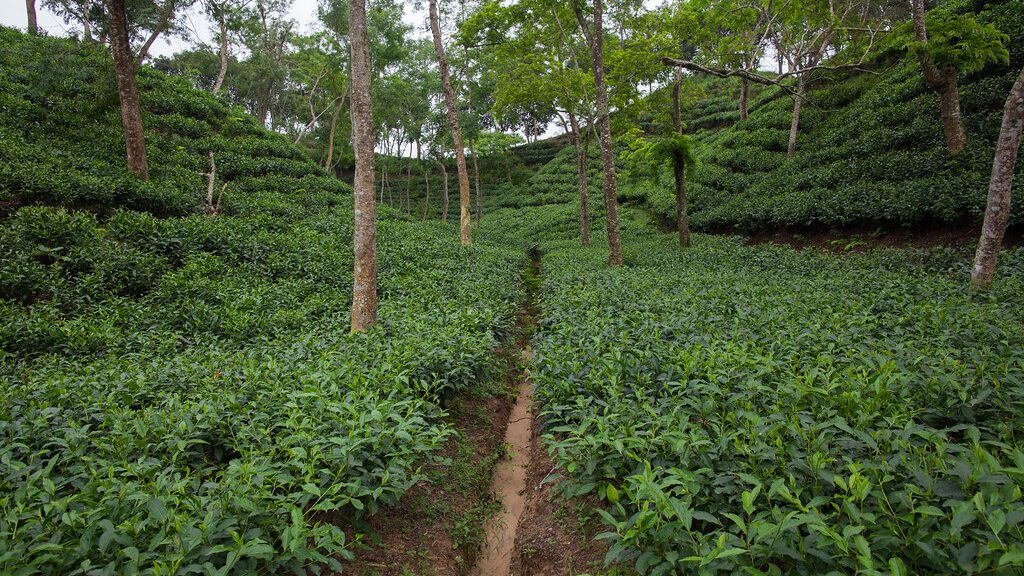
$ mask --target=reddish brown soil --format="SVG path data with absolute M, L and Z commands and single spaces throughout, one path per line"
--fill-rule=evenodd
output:
M 424 473 L 440 481 L 419 483 L 394 506 L 379 512 L 369 520 L 369 532 L 355 562 L 345 563 L 344 573 L 368 576 L 403 576 L 407 574 L 438 576 L 569 576 L 602 571 L 606 545 L 593 539 L 601 530 L 594 509 L 601 504 L 587 499 L 566 500 L 557 495 L 553 483 L 544 481 L 557 471 L 543 444 L 528 381 L 521 364 L 538 311 L 529 300 L 519 310 L 517 342 L 500 351 L 507 364 L 505 392 L 488 398 L 459 398 L 450 406 L 456 428 L 476 448 L 469 467 L 488 471 L 496 453 L 507 441 L 523 449 L 494 468 L 494 472 L 471 490 L 460 492 L 444 480 L 449 464 L 432 464 Z M 457 547 L 455 516 L 483 505 L 493 512 L 495 493 L 510 506 L 519 520 L 514 526 L 501 525 L 502 514 L 498 514 L 475 534 L 507 539 L 500 563 L 488 562 L 486 552 L 478 559 L 478 551 Z M 453 438 L 440 456 L 452 463 L 458 459 L 459 443 Z M 533 264 L 534 276 L 540 273 L 539 258 Z M 514 399 L 520 404 L 518 412 L 513 409 Z M 353 531 L 367 532 L 364 525 Z
M 509 416 L 504 438 L 507 452 L 506 458 L 499 462 L 494 471 L 491 487 L 492 492 L 501 504 L 501 511 L 484 524 L 486 540 L 473 571 L 474 576 L 504 576 L 510 573 L 511 559 L 514 554 L 518 526 L 525 510 L 527 477 L 532 451 L 533 411 L 534 400 L 532 383 L 524 374 L 517 384 L 517 398 Z M 524 359 L 528 359 L 528 355 L 524 353 Z
M 532 455 L 527 477 L 526 508 L 518 529 L 516 545 L 516 554 L 513 558 L 511 574 L 515 576 L 574 576 L 580 574 L 594 574 L 602 571 L 607 548 L 603 541 L 597 541 L 593 538 L 604 529 L 593 512 L 601 503 L 588 499 L 564 499 L 556 493 L 555 482 L 548 481 L 552 475 L 564 476 L 565 472 L 556 468 L 541 439 L 539 423 L 535 418 L 532 441 Z
M 468 574 L 474 562 L 476 552 L 455 548 L 454 519 L 449 515 L 432 512 L 438 510 L 466 511 L 492 499 L 487 490 L 463 495 L 450 485 L 422 481 L 405 494 L 396 506 L 382 510 L 370 519 L 369 526 L 372 532 L 363 541 L 369 548 L 356 551 L 357 559 L 344 565 L 344 574 L 371 576 L 400 576 L 406 574 L 442 576 L 462 576 Z M 455 428 L 467 436 L 476 448 L 476 462 L 481 463 L 502 445 L 505 425 L 514 399 L 510 395 L 490 398 L 463 398 L 453 402 L 452 410 Z M 457 440 L 452 438 L 441 454 L 442 458 L 455 460 L 457 454 Z M 435 463 L 424 469 L 428 476 L 444 465 Z M 490 419 L 480 419 L 479 414 L 488 414 Z

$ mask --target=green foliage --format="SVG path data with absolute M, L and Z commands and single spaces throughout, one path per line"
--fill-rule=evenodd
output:
M 470 389 L 495 377 L 495 346 L 511 331 L 523 255 L 493 247 L 461 248 L 452 226 L 412 222 L 385 206 L 378 215 L 380 325 L 367 334 L 349 335 L 353 220 L 349 187 L 328 175 L 280 136 L 267 132 L 244 113 L 145 67 L 140 80 L 153 180 L 141 185 L 124 171 L 116 107 L 87 112 L 112 72 L 100 50 L 67 41 L 29 37 L 0 28 L 0 143 L 5 159 L 0 175 L 0 396 L 0 574 L 275 574 L 337 571 L 363 535 L 348 527 L 399 498 L 421 476 L 420 468 L 453 432 L 442 404 L 456 391 Z M 216 151 L 219 178 L 229 184 L 220 216 L 201 214 L 207 150 Z M 52 57 L 69 58 L 71 75 L 58 81 L 40 67 Z
M 993 25 L 979 22 L 974 14 L 954 14 L 933 10 L 926 15 L 928 42 L 918 42 L 913 39 L 913 29 L 911 24 L 905 24 L 895 37 L 902 37 L 902 47 L 912 54 L 924 53 L 940 68 L 953 68 L 962 73 L 972 73 L 983 69 L 986 65 L 996 63 L 1009 63 L 1009 53 L 1005 46 L 1010 38 Z
M 796 157 L 787 161 L 786 149 L 793 102 L 774 87 L 752 98 L 750 117 L 741 123 L 728 107 L 735 104 L 734 97 L 713 96 L 699 102 L 684 117 L 698 146 L 694 149 L 699 162 L 688 182 L 691 224 L 697 230 L 763 231 L 786 227 L 798 229 L 859 225 L 908 226 L 941 223 L 956 225 L 980 221 L 984 210 L 994 148 L 1006 95 L 1024 61 L 1024 4 L 1011 2 L 989 6 L 975 17 L 981 26 L 998 28 L 1008 35 L 1009 66 L 993 65 L 962 78 L 959 92 L 969 147 L 955 159 L 946 154 L 936 95 L 923 83 L 919 62 L 907 57 L 874 74 L 851 74 L 815 83 L 807 96 L 812 105 L 804 106 Z M 670 181 L 652 182 L 641 171 L 636 179 L 625 179 L 621 188 L 630 200 L 640 201 L 666 221 L 675 221 Z M 1024 207 L 1016 202 L 1010 218 L 1014 225 L 1024 221 Z M 1024 179 L 1024 162 L 1018 162 L 1017 180 Z
M 523 143 L 523 139 L 517 135 L 498 132 L 485 132 L 480 134 L 475 145 L 479 153 L 483 156 L 502 155 L 507 153 L 514 147 Z
M 664 172 L 669 171 L 675 166 L 681 166 L 688 172 L 692 173 L 697 162 L 697 158 L 694 152 L 694 139 L 686 134 L 671 134 L 653 137 L 644 137 L 636 131 L 624 135 L 620 138 L 625 142 L 625 149 L 621 154 L 621 159 L 629 168 L 630 174 L 656 182 L 662 181 Z
M 534 375 L 548 443 L 567 475 L 563 487 L 567 495 L 589 494 L 603 500 L 610 560 L 632 560 L 643 574 L 906 574 L 1019 573 L 1024 559 L 1021 397 L 1024 385 L 1023 269 L 1020 249 L 1009 253 L 997 294 L 979 300 L 964 293 L 969 253 L 880 252 L 844 257 L 772 247 L 743 247 L 734 239 L 696 236 L 693 250 L 677 255 L 673 236 L 632 231 L 624 230 L 627 267 L 607 269 L 603 249 L 584 250 L 548 235 Z

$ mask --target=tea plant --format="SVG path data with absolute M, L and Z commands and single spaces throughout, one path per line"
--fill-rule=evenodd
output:
M 633 559 L 642 574 L 1017 573 L 1024 568 L 1022 406 L 1024 387 L 1024 271 L 1020 249 L 1009 254 L 1010 265 L 995 295 L 973 299 L 962 290 L 967 254 L 881 252 L 843 257 L 771 247 L 744 248 L 734 240 L 698 236 L 694 248 L 679 254 L 669 236 L 632 231 L 624 269 L 607 269 L 599 250 L 584 251 L 549 236 L 534 374 L 549 446 L 568 475 L 564 487 L 568 495 L 593 494 L 603 500 L 610 560 Z
M 359 518 L 393 502 L 421 477 L 419 469 L 453 432 L 442 405 L 454 393 L 490 380 L 498 368 L 493 350 L 511 329 L 524 255 L 495 247 L 459 248 L 451 227 L 410 222 L 396 212 L 382 208 L 379 224 L 380 326 L 367 334 L 349 335 L 353 218 L 348 186 L 328 175 L 288 142 L 218 99 L 144 67 L 140 74 L 153 180 L 143 185 L 128 176 L 114 140 L 119 129 L 116 107 L 105 104 L 110 65 L 100 48 L 0 30 L 0 145 L 4 159 L 0 179 L 0 396 L 0 574 L 190 574 L 323 573 L 351 557 Z M 210 149 L 216 151 L 220 178 L 229 183 L 219 217 L 202 213 L 202 172 Z M 61 58 L 71 71 L 65 85 L 41 84 L 37 67 Z

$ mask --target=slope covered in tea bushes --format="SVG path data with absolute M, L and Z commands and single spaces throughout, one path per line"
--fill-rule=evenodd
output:
M 349 189 L 241 111 L 146 67 L 139 71 L 152 181 L 139 183 L 125 169 L 112 67 L 101 49 L 69 41 L 34 38 L 0 28 L 0 202 L 0 521 L 0 574 L 224 574 L 291 573 L 349 558 L 356 533 L 338 528 L 393 502 L 419 478 L 419 468 L 452 432 L 442 407 L 446 398 L 494 376 L 494 348 L 511 327 L 524 255 L 492 247 L 459 248 L 453 227 L 416 222 L 383 207 L 379 220 L 380 327 L 365 335 L 349 335 L 353 218 Z M 206 155 L 213 150 L 220 181 L 227 183 L 221 216 L 204 213 Z M 69 73 L 57 81 L 43 69 L 60 65 Z
M 991 23 L 1008 36 L 1009 64 L 993 64 L 978 73 L 960 76 L 961 103 L 968 140 L 967 150 L 953 159 L 946 152 L 940 120 L 938 96 L 925 87 L 917 61 L 892 50 L 879 57 L 874 72 L 819 79 L 813 83 L 801 116 L 796 158 L 785 158 L 793 103 L 776 88 L 753 91 L 748 120 L 739 121 L 734 89 L 705 89 L 703 78 L 686 85 L 702 96 L 683 111 L 688 132 L 694 139 L 698 164 L 688 179 L 691 225 L 696 230 L 746 233 L 787 228 L 798 230 L 839 228 L 845 226 L 912 227 L 977 225 L 983 215 L 996 138 L 1006 96 L 1024 62 L 1024 4 L 1012 1 L 991 3 L 979 16 L 980 21 Z M 501 205 L 514 206 L 575 202 L 575 156 L 568 147 L 521 185 L 499 189 Z M 670 171 L 664 168 L 653 183 L 649 173 L 627 174 L 628 165 L 619 162 L 619 192 L 621 201 L 641 204 L 669 223 L 675 220 L 674 184 Z M 600 181 L 597 172 L 591 177 L 591 208 L 600 209 Z M 1024 212 L 1016 202 L 1011 225 L 1020 225 Z M 1024 178 L 1024 161 L 1018 163 L 1015 196 Z M 601 165 L 591 158 L 592 171 Z
M 1005 99 L 1024 62 L 1024 5 L 1017 1 L 993 5 L 978 15 L 981 21 L 991 23 L 1008 36 L 1009 63 L 991 65 L 978 73 L 961 76 L 960 95 L 968 146 L 957 158 L 948 157 L 942 132 L 937 95 L 926 89 L 916 60 L 893 53 L 876 65 L 879 75 L 862 74 L 831 82 L 824 78 L 808 96 L 813 105 L 804 107 L 795 159 L 785 160 L 792 100 L 778 96 L 751 112 L 749 119 L 714 133 L 698 133 L 698 165 L 691 190 L 694 225 L 703 229 L 769 230 L 779 228 L 839 227 L 848 225 L 923 226 L 938 224 L 969 226 L 980 223 L 984 210 L 994 151 Z M 665 187 L 651 203 L 667 217 L 674 211 Z M 1020 224 L 1024 210 L 1014 209 L 1013 224 Z M 1018 183 L 1024 171 L 1018 170 Z
M 546 441 L 559 466 L 564 494 L 598 497 L 612 560 L 634 564 L 640 574 L 1018 574 L 1024 566 L 1024 445 L 1020 440 L 1024 427 L 1024 250 L 1006 252 L 995 291 L 983 297 L 966 294 L 970 253 L 961 250 L 881 251 L 845 256 L 764 245 L 747 247 L 738 238 L 696 235 L 692 247 L 680 252 L 674 235 L 657 233 L 628 208 L 623 211 L 623 268 L 608 268 L 605 240 L 596 224 L 593 249 L 579 247 L 573 210 L 559 205 L 502 210 L 489 217 L 484 230 L 519 239 L 545 253 L 533 373 Z

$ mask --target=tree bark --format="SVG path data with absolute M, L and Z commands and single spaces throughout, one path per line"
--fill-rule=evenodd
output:
M 587 165 L 587 154 L 583 149 L 578 120 L 575 113 L 570 111 L 569 116 L 572 142 L 576 152 L 580 206 L 579 221 L 581 242 L 583 246 L 590 246 L 591 242 L 590 237 L 589 207 Z
M 27 18 L 27 32 L 32 35 L 38 35 L 38 25 L 35 0 L 26 0 Z
M 609 266 L 618 266 L 622 265 L 621 240 L 619 234 L 616 178 L 614 163 L 614 153 L 611 133 L 609 100 L 604 77 L 605 73 L 603 59 L 602 0 L 594 0 L 594 29 L 591 47 L 593 58 L 599 133 L 604 177 L 604 191 L 606 214 L 606 223 L 609 247 Z
M 678 152 L 672 160 L 674 178 L 675 182 L 677 228 L 680 248 L 685 248 L 689 246 L 690 240 L 688 210 L 688 203 L 685 184 L 685 159 Z M 681 103 L 682 77 L 681 70 L 676 67 L 672 97 L 673 103 L 672 118 L 676 134 L 683 135 Z
M 803 75 L 798 78 L 797 95 L 794 99 L 794 106 L 792 114 L 790 131 L 788 145 L 787 158 L 791 160 L 795 156 L 799 126 L 800 115 L 805 91 L 805 80 Z
M 352 101 L 351 105 L 355 156 L 354 196 L 354 264 L 353 297 L 351 327 L 352 332 L 363 332 L 377 323 L 377 276 L 375 204 L 374 197 L 374 174 L 375 150 L 372 115 L 370 50 L 366 19 L 366 0 L 349 0 L 349 22 L 352 75 L 351 84 Z
M 162 11 L 160 20 L 140 49 L 139 53 L 135 60 L 135 68 L 141 66 L 148 54 L 149 50 L 159 36 L 169 25 L 174 14 L 175 8 L 175 0 L 166 0 L 164 7 Z
M 426 187 L 425 198 L 424 213 L 423 215 L 424 219 L 428 219 L 428 215 L 430 214 L 430 181 L 429 174 L 430 174 L 429 170 L 424 172 L 425 186 Z
M 937 88 L 940 98 L 940 112 L 946 142 L 949 154 L 954 156 L 962 152 L 966 146 L 967 138 L 963 124 L 960 106 L 960 101 L 958 87 L 957 73 L 955 69 L 947 69 L 941 72 L 945 82 L 941 87 Z
M 740 120 L 748 120 L 749 95 L 749 79 L 743 78 L 741 81 L 739 109 L 740 113 Z
M 429 14 L 434 43 L 437 54 L 445 102 L 450 123 L 455 151 L 460 193 L 460 240 L 463 245 L 468 245 L 472 243 L 470 203 L 471 204 L 469 179 L 466 161 L 454 92 L 451 83 L 447 60 L 441 34 L 437 4 L 437 0 L 429 0 Z
M 1022 69 L 1006 100 L 1002 122 L 996 146 L 985 216 L 980 240 L 972 270 L 971 289 L 980 291 L 987 290 L 992 286 L 999 253 L 1008 224 L 1011 206 L 1011 195 L 1015 166 L 1024 129 L 1024 69 Z
M 340 102 L 335 108 L 332 114 L 332 118 L 329 133 L 327 152 L 324 167 L 333 172 L 332 167 L 334 146 L 337 124 L 344 102 Z
M 411 180 L 411 173 L 412 167 L 411 162 L 407 166 L 407 172 L 405 182 L 404 193 L 403 191 L 404 197 L 403 201 L 404 203 L 404 209 L 411 214 L 413 213 L 411 206 L 411 198 L 410 194 Z
M 136 77 L 136 67 L 130 48 L 124 0 L 108 0 L 110 39 L 114 62 L 126 148 L 127 165 L 131 171 L 144 181 L 149 179 L 146 149 Z
M 443 178 L 443 199 L 442 222 L 446 223 L 448 218 L 449 204 L 449 192 L 448 173 L 443 160 L 440 164 Z
M 475 185 L 476 207 L 476 226 L 479 228 L 482 215 L 482 196 L 480 182 L 480 177 L 479 173 L 477 156 L 471 141 L 470 150 L 473 162 L 473 176 Z
M 953 68 L 939 69 L 924 49 L 917 51 L 926 85 L 940 96 L 940 111 L 947 148 L 950 155 L 954 156 L 963 151 L 967 140 L 961 116 L 957 76 L 957 70 Z M 911 0 L 913 27 L 916 41 L 928 45 L 924 0 Z
M 226 74 L 228 66 L 228 33 L 225 19 L 222 8 L 218 18 L 219 31 L 220 35 L 220 67 L 217 79 L 212 89 L 212 93 L 216 94 L 221 90 Z
M 93 41 L 91 28 L 91 24 L 89 19 L 89 15 L 85 6 L 83 6 L 82 9 L 81 21 L 83 26 L 83 40 L 88 43 L 90 43 Z
M 215 203 L 214 196 L 216 177 L 217 173 L 214 153 L 211 149 L 208 153 L 208 158 L 210 169 L 206 175 L 208 179 L 207 193 L 206 198 L 206 207 L 208 215 L 216 215 L 219 210 L 219 206 Z

